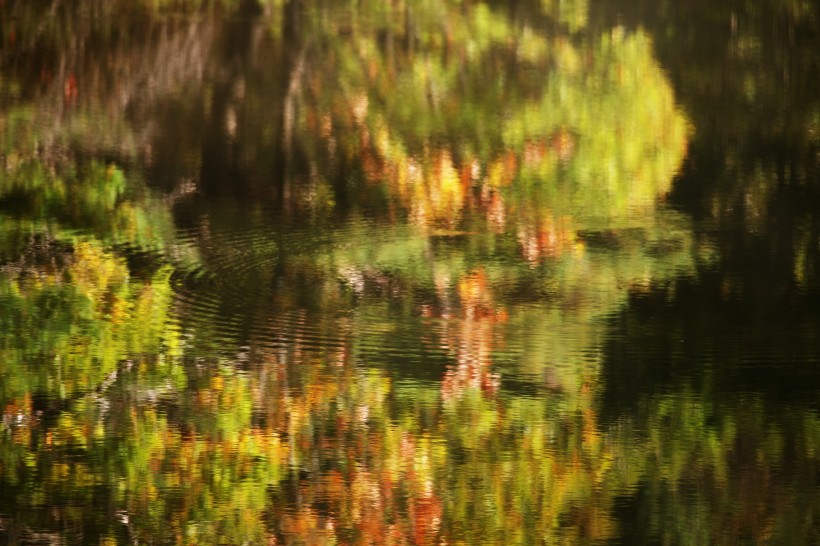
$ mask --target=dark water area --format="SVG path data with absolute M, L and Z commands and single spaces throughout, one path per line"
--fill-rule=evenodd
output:
M 820 7 L 813 1 L 466 1 L 130 0 L 4 1 L 0 12 L 0 544 L 394 544 L 807 545 L 820 543 Z

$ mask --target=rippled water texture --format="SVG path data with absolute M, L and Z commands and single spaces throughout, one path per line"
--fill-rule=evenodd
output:
M 433 545 L 522 544 L 804 545 L 820 543 L 820 84 L 820 7 L 811 1 L 782 1 L 414 0 L 339 2 L 287 0 L 5 0 L 0 12 L 0 544 L 322 544 Z

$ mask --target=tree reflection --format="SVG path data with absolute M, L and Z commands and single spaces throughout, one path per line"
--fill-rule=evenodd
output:
M 0 181 L 0 299 L 0 408 L 0 509 L 3 537 L 25 542 L 43 529 L 79 542 L 338 544 L 598 543 L 627 535 L 616 518 L 625 498 L 646 497 L 652 533 L 669 542 L 723 543 L 729 535 L 755 541 L 810 534 L 809 524 L 794 526 L 814 500 L 817 423 L 809 410 L 789 409 L 769 420 L 765 401 L 755 396 L 713 403 L 693 386 L 637 397 L 641 412 L 608 420 L 601 416 L 602 376 L 611 318 L 632 298 L 670 292 L 708 260 L 686 216 L 663 206 L 687 150 L 689 131 L 645 30 L 594 25 L 585 2 L 521 2 L 506 9 L 487 2 L 359 2 L 355 4 L 276 2 L 54 4 L 54 18 L 39 26 L 44 4 L 4 5 L 3 94 L 3 172 Z M 120 16 L 134 22 L 129 32 L 115 22 Z M 773 180 L 762 174 L 762 196 Z
M 816 284 L 816 246 L 818 232 L 812 218 L 818 202 L 818 81 L 815 75 L 818 69 L 818 6 L 802 1 L 777 1 L 755 2 L 738 1 L 716 6 L 707 2 L 694 2 L 685 6 L 639 2 L 619 5 L 603 2 L 593 11 L 606 19 L 614 8 L 624 24 L 650 29 L 661 62 L 669 67 L 682 104 L 690 111 L 701 136 L 691 155 L 673 200 L 697 216 L 709 219 L 728 235 L 720 240 L 723 270 L 730 272 L 725 280 L 725 292 L 748 295 L 764 306 L 775 305 L 768 297 L 774 275 L 789 292 L 813 291 Z M 764 235 L 767 245 L 759 244 Z
M 443 7 L 423 4 L 412 9 L 389 8 L 377 17 L 353 16 L 351 20 L 342 19 L 358 39 L 323 42 L 316 62 L 306 64 L 302 78 L 308 85 L 300 101 L 304 140 L 318 134 L 326 141 L 322 147 L 304 145 L 310 161 L 360 165 L 366 182 L 383 185 L 412 221 L 445 229 L 455 229 L 467 222 L 466 214 L 482 212 L 487 221 L 503 231 L 508 218 L 536 223 L 518 231 L 541 233 L 559 224 L 562 218 L 621 216 L 640 207 L 652 208 L 656 199 L 667 192 L 686 146 L 686 123 L 674 104 L 664 77 L 652 60 L 648 41 L 643 34 L 625 35 L 619 29 L 577 46 L 562 36 L 541 35 L 528 25 L 519 26 L 480 3 L 442 13 Z M 446 29 L 432 22 L 446 19 Z M 321 36 L 341 33 L 322 29 Z M 522 244 L 532 247 L 531 235 Z M 640 91 L 643 101 L 633 100 Z

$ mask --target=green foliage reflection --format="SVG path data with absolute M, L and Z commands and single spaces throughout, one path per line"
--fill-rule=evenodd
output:
M 685 151 L 688 126 L 675 104 L 666 78 L 651 57 L 651 44 L 644 33 L 626 33 L 618 28 L 597 38 L 574 41 L 560 35 L 543 34 L 526 24 L 520 25 L 480 3 L 456 7 L 423 3 L 416 6 L 394 6 L 374 17 L 356 11 L 348 17 L 324 17 L 307 30 L 324 37 L 342 34 L 339 28 L 320 26 L 343 20 L 357 39 L 319 39 L 320 56 L 303 66 L 303 96 L 299 102 L 305 148 L 319 159 L 360 163 L 367 181 L 384 185 L 391 199 L 401 204 L 412 220 L 452 229 L 464 224 L 467 212 L 483 209 L 489 221 L 502 228 L 507 219 L 540 224 L 567 217 L 615 217 L 651 207 L 667 192 Z M 317 133 L 325 137 L 325 150 L 311 143 Z
M 207 289 L 175 297 L 171 268 L 132 255 L 131 250 L 176 251 L 169 203 L 145 187 L 136 173 L 105 162 L 65 159 L 44 143 L 60 139 L 96 157 L 100 148 L 134 159 L 140 146 L 106 147 L 109 134 L 89 146 L 33 129 L 32 112 L 14 89 L 15 109 L 4 120 L 4 172 L 0 184 L 3 219 L 0 328 L 0 470 L 3 531 L 21 540 L 44 528 L 89 542 L 383 544 L 593 544 L 619 537 L 615 504 L 640 489 L 650 492 L 652 527 L 669 542 L 721 543 L 745 521 L 760 521 L 742 535 L 758 541 L 783 536 L 801 512 L 797 503 L 766 498 L 762 491 L 791 491 L 816 468 L 817 419 L 797 411 L 792 430 L 768 418 L 760 400 L 740 400 L 718 413 L 709 403 L 713 392 L 676 391 L 644 399 L 640 418 L 603 423 L 597 409 L 607 321 L 630 297 L 691 273 L 697 250 L 688 219 L 661 206 L 686 152 L 688 129 L 645 31 L 589 30 L 586 4 L 544 1 L 530 7 L 539 26 L 482 2 L 359 2 L 355 6 L 272 2 L 265 23 L 291 21 L 288 11 L 300 7 L 298 37 L 282 37 L 289 29 L 264 29 L 258 59 L 284 59 L 275 90 L 267 73 L 243 80 L 234 64 L 191 108 L 198 117 L 206 104 L 217 146 L 241 175 L 245 157 L 261 158 L 252 170 L 280 192 L 287 207 L 314 212 L 307 236 L 258 219 L 267 202 L 239 210 L 250 237 L 204 213 L 192 231 L 202 253 Z M 128 58 L 109 15 L 76 34 L 118 44 L 111 57 Z M 395 362 L 408 354 L 442 364 L 439 378 L 420 380 Z M 77 105 L 81 128 L 87 94 L 60 84 L 55 101 Z M 207 174 L 208 145 L 180 154 Z M 795 461 L 797 470 L 780 478 L 753 473 Z M 175 2 L 138 7 L 152 23 Z M 352 220 L 358 207 L 373 206 L 374 224 Z M 151 90 L 154 98 L 182 83 L 170 77 Z M 202 24 L 198 35 L 206 51 L 215 25 Z M 210 66 L 173 58 L 169 65 L 192 70 Z M 262 114 L 281 107 L 281 126 Z M 341 227 L 328 227 L 331 210 L 340 213 Z M 123 123 L 124 112 L 113 107 L 112 120 Z M 290 154 L 284 168 L 270 158 Z M 799 502 L 818 502 L 803 490 Z

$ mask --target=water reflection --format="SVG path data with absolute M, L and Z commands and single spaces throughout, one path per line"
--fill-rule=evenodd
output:
M 632 10 L 605 23 L 585 2 L 521 2 L 509 8 L 483 2 L 306 3 L 153 3 L 3 4 L 0 268 L 0 536 L 13 543 L 355 544 L 587 544 L 607 542 L 722 543 L 801 539 L 812 534 L 818 423 L 811 404 L 775 405 L 764 388 L 737 389 L 738 365 L 772 360 L 739 324 L 718 348 L 712 331 L 737 317 L 713 301 L 750 307 L 769 300 L 748 294 L 749 276 L 733 265 L 734 240 L 712 226 L 740 221 L 743 232 L 764 236 L 784 180 L 812 181 L 812 161 L 782 169 L 730 170 L 701 184 L 712 222 L 697 223 L 672 181 L 696 172 L 705 138 L 700 117 L 688 122 L 656 57 L 651 29 L 631 28 Z M 806 302 L 791 338 L 800 364 L 818 355 Z M 810 251 L 786 260 L 805 297 L 813 283 Z M 811 248 L 813 214 L 803 211 L 798 240 Z M 731 221 L 733 204 L 743 202 L 743 215 Z

